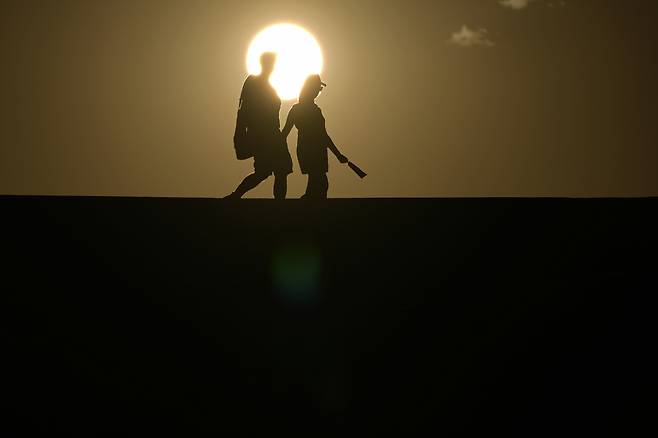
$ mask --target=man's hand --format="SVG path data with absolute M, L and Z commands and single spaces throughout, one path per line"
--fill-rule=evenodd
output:
M 337 157 L 338 161 L 343 164 L 348 163 L 349 161 L 349 159 L 343 155 L 341 154 L 340 153 Z

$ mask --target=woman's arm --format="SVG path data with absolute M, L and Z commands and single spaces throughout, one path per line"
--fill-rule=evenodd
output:
M 294 116 L 294 108 L 296 107 L 292 107 L 288 115 L 286 123 L 282 131 L 283 138 L 286 139 L 290 133 L 295 123 Z
M 350 160 L 346 157 L 340 152 L 335 144 L 329 135 L 327 133 L 326 137 L 328 142 L 328 146 L 327 146 L 334 154 L 341 164 L 342 163 L 346 163 Z
M 339 161 L 341 163 L 346 163 L 350 160 L 346 157 L 340 152 L 335 144 L 327 132 L 326 127 L 326 123 L 323 116 L 322 123 L 322 128 L 326 137 L 327 144 L 327 148 L 330 149 Z

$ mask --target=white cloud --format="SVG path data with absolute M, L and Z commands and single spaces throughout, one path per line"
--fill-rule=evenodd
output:
M 490 47 L 494 45 L 493 41 L 492 41 L 487 37 L 488 31 L 483 28 L 476 30 L 472 30 L 465 25 L 457 32 L 453 33 L 449 41 L 452 44 L 464 47 L 474 47 L 479 46 Z
M 504 7 L 516 10 L 521 10 L 526 8 L 531 2 L 536 1 L 534 0 L 500 0 L 498 3 Z

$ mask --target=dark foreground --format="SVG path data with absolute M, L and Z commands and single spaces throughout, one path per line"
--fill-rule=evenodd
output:
M 394 436 L 465 434 L 476 430 L 526 436 L 627 435 L 654 414 L 650 404 L 643 401 L 654 368 L 648 364 L 656 343 L 649 334 L 653 312 L 648 297 L 656 292 L 656 199 L 614 200 L 491 199 L 449 200 L 331 200 L 325 203 L 258 201 L 231 203 L 215 200 L 91 198 L 6 198 L 0 198 L 0 212 L 4 223 L 2 309 L 4 430 L 29 432 L 58 431 L 89 436 L 111 432 L 147 436 L 166 431 L 193 437 L 203 432 L 227 436 L 259 436 L 289 432 L 312 436 L 378 435 L 389 431 Z

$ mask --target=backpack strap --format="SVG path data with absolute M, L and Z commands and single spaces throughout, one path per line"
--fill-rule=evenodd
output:
M 244 82 L 239 100 L 239 109 L 242 109 L 243 103 L 244 105 L 245 100 L 249 100 L 252 95 L 252 92 L 254 76 L 253 75 L 249 75 Z

